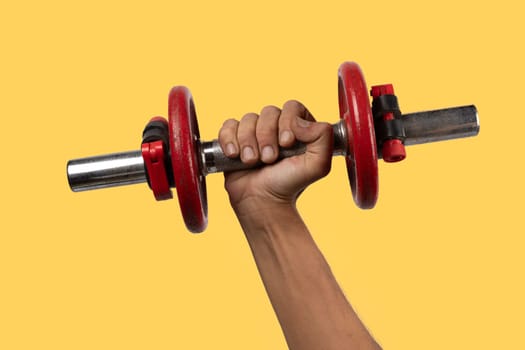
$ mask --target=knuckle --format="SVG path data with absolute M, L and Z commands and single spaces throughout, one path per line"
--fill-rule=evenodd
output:
M 283 106 L 283 109 L 288 109 L 297 110 L 304 109 L 304 107 L 302 103 L 296 100 L 292 99 L 285 102 Z
M 239 122 L 236 120 L 232 118 L 225 120 L 220 130 L 219 131 L 219 139 L 222 140 L 228 140 L 232 138 L 233 138 Z
M 277 107 L 273 105 L 269 105 L 264 107 L 263 107 L 261 111 L 261 115 L 275 115 L 280 113 L 280 109 Z
M 226 127 L 232 127 L 237 125 L 238 123 L 238 121 L 237 120 L 233 118 L 229 118 L 223 122 L 223 128 Z
M 243 123 L 256 120 L 258 117 L 259 116 L 255 113 L 247 113 L 242 117 L 241 122 Z
M 222 122 L 222 126 L 232 126 L 237 124 L 239 122 L 235 119 L 233 118 L 229 118 L 225 120 L 223 124 Z
M 219 134 L 219 139 L 222 140 L 228 139 L 232 137 L 233 133 L 232 134 L 231 130 L 227 129 L 223 127 L 223 128 L 220 129 Z

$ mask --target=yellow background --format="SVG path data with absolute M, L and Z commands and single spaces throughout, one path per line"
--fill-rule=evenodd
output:
M 214 139 L 223 120 L 294 98 L 303 101 L 320 120 L 337 121 L 337 68 L 345 59 L 359 62 L 369 85 L 392 81 L 404 112 L 475 103 L 480 111 L 481 131 L 479 137 L 409 148 L 407 161 L 393 165 L 380 164 L 380 200 L 375 210 L 363 212 L 353 205 L 343 160 L 335 158 L 332 174 L 307 190 L 300 202 L 301 211 L 352 304 L 385 349 L 524 349 L 524 251 L 522 143 L 524 132 L 523 8 L 518 1 L 355 1 L 289 2 L 272 0 L 254 3 L 245 1 L 196 1 L 146 2 L 4 1 L 0 7 L 0 106 L 2 147 L 0 245 L 0 349 L 282 349 L 286 346 L 242 233 L 229 206 L 220 174 L 207 177 L 211 223 L 204 234 L 193 236 L 185 230 L 176 200 L 157 203 L 145 185 L 73 194 L 68 188 L 65 171 L 67 159 L 138 149 L 143 126 L 152 115 L 166 115 L 168 90 L 174 85 L 187 85 L 194 95 L 203 139 Z

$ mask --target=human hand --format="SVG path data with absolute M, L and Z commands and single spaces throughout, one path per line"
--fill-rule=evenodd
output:
M 246 114 L 240 121 L 232 119 L 225 121 L 219 133 L 219 142 L 224 153 L 227 157 L 234 158 L 239 157 L 243 163 L 253 165 L 261 161 L 265 166 L 247 170 L 225 173 L 225 187 L 229 195 L 232 206 L 236 212 L 241 214 L 265 208 L 270 208 L 276 205 L 287 205 L 294 206 L 299 195 L 308 185 L 327 175 L 330 171 L 333 145 L 333 133 L 331 124 L 317 122 L 304 105 L 296 101 L 288 101 L 283 106 L 282 110 L 274 106 L 268 106 L 262 109 L 260 115 L 253 113 Z M 293 145 L 298 141 L 306 145 L 306 153 L 290 157 L 278 161 L 279 147 L 286 148 Z

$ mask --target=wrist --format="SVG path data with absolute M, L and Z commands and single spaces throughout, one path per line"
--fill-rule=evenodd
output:
M 253 234 L 257 236 L 263 234 L 277 234 L 286 230 L 289 225 L 296 224 L 304 225 L 304 224 L 296 208 L 295 203 L 289 202 L 258 199 L 247 200 L 241 205 L 237 205 L 233 207 L 241 225 L 248 238 Z
M 268 215 L 272 217 L 283 212 L 290 214 L 294 213 L 297 214 L 296 204 L 294 200 L 274 197 L 258 196 L 252 195 L 234 202 L 230 196 L 230 202 L 234 211 L 239 219 L 243 219 L 256 220 L 266 215 Z

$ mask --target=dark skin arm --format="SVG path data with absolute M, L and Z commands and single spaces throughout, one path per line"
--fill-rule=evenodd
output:
M 280 109 L 273 106 L 265 107 L 260 114 L 247 114 L 239 121 L 231 119 L 225 122 L 219 134 L 219 141 L 225 154 L 230 157 L 240 157 L 243 162 L 251 164 L 261 161 L 268 165 L 258 169 L 234 172 L 225 174 L 225 185 L 232 206 L 244 231 L 268 295 L 280 323 L 289 348 L 294 350 L 345 349 L 380 349 L 347 300 L 297 210 L 296 203 L 301 192 L 310 184 L 325 176 L 330 171 L 333 141 L 332 128 L 329 124 L 315 122 L 314 118 L 302 104 L 296 101 L 289 101 Z M 307 145 L 305 154 L 277 161 L 278 147 L 291 147 L 297 140 Z

